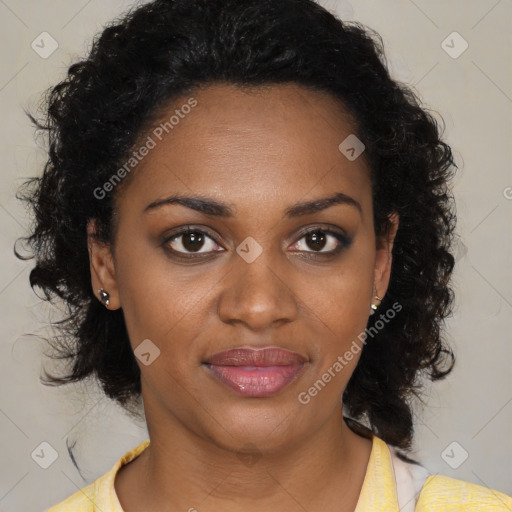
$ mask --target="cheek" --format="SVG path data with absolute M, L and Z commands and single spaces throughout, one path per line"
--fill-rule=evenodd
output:
M 200 330 L 206 298 L 211 287 L 206 280 L 195 278 L 194 272 L 175 265 L 173 266 L 155 251 L 147 251 L 144 259 L 135 252 L 126 250 L 123 254 L 129 254 L 129 257 L 121 257 L 116 268 L 121 303 L 131 344 L 134 349 L 145 339 L 150 339 L 162 353 L 168 354 L 170 366 L 175 366 L 191 352 L 183 349 L 190 347 Z M 180 359 L 171 356 L 181 353 Z
M 312 282 L 304 283 L 310 290 L 315 289 L 315 294 L 308 293 L 311 299 L 310 303 L 314 309 L 331 329 L 335 338 L 339 340 L 343 340 L 366 326 L 370 310 L 370 303 L 373 285 L 374 269 L 374 256 L 366 245 L 362 243 L 357 245 L 349 251 L 344 259 L 314 287 Z
M 124 277 L 121 298 L 128 335 L 141 372 L 141 377 L 145 384 L 162 403 L 172 403 L 176 406 L 189 398 L 189 394 L 195 387 L 194 377 L 198 362 L 197 343 L 204 325 L 204 296 L 209 291 L 183 278 L 183 273 L 178 270 L 173 273 L 163 271 L 156 265 L 145 265 L 130 272 Z M 150 352 L 149 364 L 146 363 L 141 355 Z
M 314 401 L 320 399 L 325 403 L 337 404 L 352 374 L 356 367 L 364 347 L 362 334 L 365 330 L 370 312 L 367 289 L 371 284 L 371 279 L 361 276 L 361 280 L 346 279 L 332 280 L 330 286 L 318 301 L 317 310 L 321 312 L 321 319 L 316 330 L 321 343 L 317 343 L 313 346 L 315 353 L 311 354 L 315 360 L 315 364 L 308 379 L 298 398 L 300 403 L 320 403 Z
M 317 326 L 318 338 L 322 341 L 314 345 L 315 354 L 312 355 L 318 360 L 318 371 L 321 373 L 329 371 L 331 377 L 336 374 L 337 390 L 345 386 L 360 357 L 363 337 L 370 314 L 370 303 L 373 284 L 374 260 L 370 242 L 363 240 L 349 251 L 343 261 L 332 273 L 329 277 L 321 280 L 313 287 L 311 282 L 304 283 L 303 294 L 310 290 L 306 303 L 313 319 Z M 313 288 L 316 293 L 310 293 Z M 331 378 L 327 374 L 326 379 Z

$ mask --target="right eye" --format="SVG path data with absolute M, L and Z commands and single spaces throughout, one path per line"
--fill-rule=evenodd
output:
M 216 247 L 220 247 L 210 235 L 204 231 L 196 228 L 188 227 L 179 231 L 166 238 L 163 245 L 175 253 L 186 255 L 181 257 L 189 258 L 196 254 L 207 254 L 213 252 L 220 252 L 214 248 Z

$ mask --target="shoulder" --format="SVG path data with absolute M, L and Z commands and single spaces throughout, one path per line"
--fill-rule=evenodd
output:
M 400 459 L 396 450 L 388 445 L 395 478 L 397 494 L 400 510 L 404 512 L 432 512 L 436 511 L 451 512 L 512 511 L 512 497 L 498 491 L 479 485 L 437 474 L 430 474 L 427 469 L 417 463 L 408 463 Z
M 108 472 L 97 478 L 95 481 L 71 495 L 63 501 L 44 511 L 47 512 L 94 512 L 101 510 L 112 512 L 123 512 L 116 494 L 114 484 L 116 475 L 120 468 L 131 461 L 146 449 L 149 444 L 149 440 L 145 441 L 123 455 Z
M 426 480 L 423 486 L 417 503 L 416 512 L 430 512 L 434 510 L 443 510 L 443 512 L 453 512 L 508 511 L 512 510 L 512 497 L 498 491 L 479 485 L 441 475 L 431 475 Z
M 96 490 L 98 486 L 108 473 L 100 477 L 94 482 L 73 494 L 61 502 L 47 510 L 44 512 L 92 512 L 96 510 L 95 505 L 97 494 Z

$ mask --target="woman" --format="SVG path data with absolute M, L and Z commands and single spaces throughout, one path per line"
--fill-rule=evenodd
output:
M 133 412 L 142 401 L 150 439 L 121 457 L 112 470 L 49 511 L 238 511 L 287 510 L 360 511 L 505 510 L 512 508 L 512 498 L 488 488 L 429 473 L 398 451 L 407 452 L 414 434 L 410 398 L 420 393 L 420 378 L 443 379 L 453 367 L 453 355 L 442 339 L 441 324 L 451 312 L 453 296 L 449 283 L 454 264 L 451 247 L 456 219 L 449 184 L 455 166 L 449 146 L 441 140 L 437 124 L 419 105 L 414 93 L 393 81 L 385 68 L 380 40 L 358 24 L 344 24 L 310 0 L 158 0 L 138 8 L 102 32 L 87 59 L 70 67 L 67 78 L 51 90 L 46 119 L 38 125 L 48 130 L 52 149 L 43 175 L 26 194 L 37 216 L 30 240 L 36 259 L 30 283 L 65 301 L 70 311 L 55 353 L 71 361 L 70 375 L 48 375 L 48 382 L 60 384 L 96 376 L 106 394 Z

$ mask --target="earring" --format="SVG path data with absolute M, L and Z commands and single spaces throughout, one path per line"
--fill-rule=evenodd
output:
M 98 292 L 101 301 L 108 309 L 110 302 L 110 296 L 108 292 L 106 292 L 102 287 Z
M 377 304 L 371 303 L 370 315 L 373 315 L 379 306 L 382 299 L 375 295 L 375 298 L 380 302 Z

